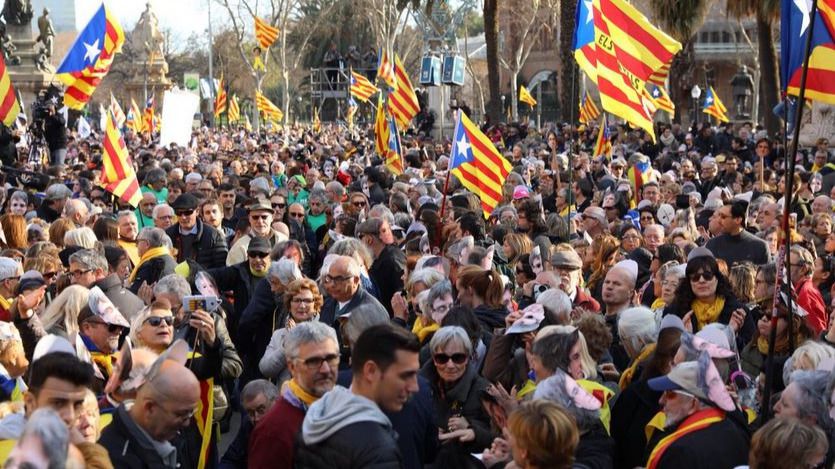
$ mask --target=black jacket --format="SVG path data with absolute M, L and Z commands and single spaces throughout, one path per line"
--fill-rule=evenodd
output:
M 50 201 L 44 200 L 41 204 L 36 211 L 37 217 L 44 220 L 48 223 L 53 223 L 62 215 L 48 205 Z
M 62 114 L 56 111 L 54 114 L 45 118 L 45 131 L 44 136 L 50 151 L 52 151 L 67 148 L 67 135 L 66 122 Z
M 391 299 L 396 292 L 403 290 L 403 285 L 402 276 L 406 266 L 406 258 L 404 253 L 394 245 L 387 245 L 382 251 L 369 270 L 369 275 L 379 290 L 379 294 L 378 298 L 380 302 L 388 312 L 389 316 L 393 316 L 393 311 L 391 305 Z
M 179 223 L 173 225 L 166 230 L 166 232 L 172 240 L 173 247 L 177 250 L 177 262 L 184 262 L 187 258 L 194 260 L 206 269 L 216 268 L 225 266 L 228 250 L 225 239 L 221 233 L 212 227 L 205 224 L 199 219 L 197 221 L 197 233 L 192 239 L 191 246 L 184 245 L 183 240 L 183 235 L 181 235 Z
M 660 409 L 659 399 L 662 393 L 649 389 L 646 380 L 640 380 L 632 383 L 622 391 L 612 407 L 610 430 L 616 444 L 616 451 L 615 455 L 616 467 L 620 469 L 631 469 L 645 465 L 647 461 L 647 443 L 645 431 L 646 424 L 655 416 Z
M 221 292 L 227 292 L 231 291 L 234 299 L 234 309 L 233 313 L 227 320 L 230 331 L 232 331 L 234 337 L 241 316 L 249 304 L 251 299 L 254 295 L 256 283 L 261 279 L 253 276 L 250 270 L 248 261 L 232 265 L 208 270 L 208 273 L 212 276 Z
M 11 128 L 4 125 L 0 124 L 0 161 L 2 164 L 12 166 L 17 160 L 17 150 L 15 145 L 20 139 L 20 137 L 15 137 L 12 132 Z
M 451 441 L 442 445 L 435 464 L 439 468 L 481 468 L 480 464 L 471 457 L 471 453 L 480 453 L 492 443 L 493 435 L 490 429 L 490 420 L 483 408 L 481 401 L 482 394 L 490 384 L 487 380 L 478 375 L 473 366 L 469 366 L 458 382 L 448 389 L 441 389 L 441 381 L 433 362 L 429 362 L 421 370 L 421 375 L 430 382 L 434 394 L 436 427 L 442 429 L 447 429 L 449 419 L 454 416 L 465 417 L 475 434 L 475 439 L 467 443 L 461 443 L 457 441 Z
M 135 469 L 167 469 L 168 467 L 149 442 L 144 442 L 137 439 L 132 435 L 124 419 L 130 418 L 123 404 L 113 414 L 112 422 L 104 428 L 98 442 L 107 450 L 114 468 Z
M 282 327 L 279 322 L 284 308 L 280 296 L 278 298 L 271 290 L 270 285 L 267 279 L 262 279 L 256 282 L 251 298 L 238 319 L 236 344 L 244 362 L 244 371 L 241 377 L 241 386 L 252 380 L 262 378 L 259 368 L 259 362 L 267 347 L 275 329 Z
M 168 255 L 156 257 L 147 261 L 139 267 L 135 279 L 129 289 L 136 294 L 144 281 L 149 285 L 153 284 L 161 278 L 174 272 L 177 263 L 173 257 Z
M 483 330 L 492 334 L 495 329 L 503 328 L 506 326 L 505 319 L 508 314 L 507 309 L 503 306 L 496 308 L 492 308 L 486 305 L 481 305 L 473 309 L 474 314 L 479 321 Z
M 606 431 L 602 424 L 598 422 L 594 428 L 580 435 L 580 439 L 577 447 L 575 451 L 575 462 L 591 469 L 613 469 L 613 458 L 615 450 L 615 443 L 612 438 Z
M 114 273 L 95 283 L 94 286 L 98 286 L 124 317 L 130 322 L 145 306 L 144 302 L 136 295 L 124 287 L 118 275 Z
M 735 298 L 725 299 L 725 304 L 716 321 L 718 323 L 728 325 L 734 311 L 741 308 L 746 311 L 745 319 L 740 329 L 736 334 L 737 350 L 742 350 L 752 339 L 756 330 L 756 320 L 753 313 L 744 305 Z M 682 318 L 686 315 L 688 311 L 678 311 L 674 305 L 669 305 L 663 310 L 663 315 L 674 314 Z M 699 331 L 696 315 L 691 316 L 692 329 L 694 333 Z
M 730 468 L 747 464 L 750 441 L 750 436 L 747 429 L 734 418 L 732 414 L 727 414 L 724 420 L 681 437 L 672 443 L 661 456 L 656 469 L 690 469 L 713 468 Z

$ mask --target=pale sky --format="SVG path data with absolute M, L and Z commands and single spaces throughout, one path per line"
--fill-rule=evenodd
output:
M 161 28 L 169 28 L 174 31 L 180 40 L 185 40 L 193 32 L 201 33 L 206 30 L 208 24 L 207 5 L 209 0 L 150 0 L 153 9 L 157 15 Z M 144 10 L 147 0 L 105 0 L 108 8 L 115 11 L 124 29 L 128 31 L 132 29 Z M 81 29 L 101 4 L 103 0 L 76 0 L 77 25 Z M 218 4 L 212 3 L 213 24 L 216 30 L 224 21 L 224 12 Z

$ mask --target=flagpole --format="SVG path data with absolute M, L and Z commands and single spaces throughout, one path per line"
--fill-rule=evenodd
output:
M 790 259 L 791 238 L 790 234 L 789 217 L 793 200 L 793 182 L 796 164 L 796 155 L 805 98 L 809 64 L 812 46 L 812 42 L 818 7 L 818 0 L 812 0 L 809 16 L 810 20 L 806 39 L 804 60 L 802 68 L 798 98 L 799 112 L 796 112 L 790 151 L 786 150 L 787 171 L 785 186 L 783 218 L 782 222 L 784 243 L 780 253 L 781 261 L 785 262 L 784 271 L 786 281 L 783 283 L 788 301 L 787 312 L 788 333 L 790 342 L 790 348 L 793 352 L 792 301 Z M 768 353 L 766 359 L 766 382 L 763 401 L 765 404 L 762 417 L 763 422 L 768 422 L 771 410 L 770 401 L 772 394 L 773 380 L 771 371 L 773 367 L 778 317 L 776 307 L 779 296 L 779 282 L 775 289 L 772 310 L 771 328 L 769 340 Z M 781 271 L 778 260 L 778 281 Z
M 446 209 L 446 204 L 447 194 L 451 171 L 450 166 L 451 168 L 455 155 L 452 151 L 449 159 L 442 197 L 442 202 L 440 210 L 440 222 L 437 228 L 437 238 L 440 242 L 442 238 L 442 229 L 444 217 Z M 454 129 L 456 130 L 460 124 L 460 113 L 457 117 Z M 452 148 L 455 149 L 455 130 L 454 130 L 452 138 L 453 142 Z M 440 244 L 438 247 L 440 249 Z

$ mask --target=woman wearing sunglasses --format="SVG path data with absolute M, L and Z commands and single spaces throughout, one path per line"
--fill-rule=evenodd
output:
M 465 330 L 457 326 L 447 326 L 439 329 L 433 336 L 429 345 L 433 359 L 423 366 L 421 373 L 431 384 L 435 403 L 435 418 L 440 431 L 441 449 L 435 462 L 435 467 L 477 468 L 482 466 L 471 457 L 471 453 L 480 453 L 492 443 L 489 418 L 481 405 L 481 396 L 490 383 L 479 375 L 475 367 L 469 365 L 473 354 L 472 344 Z
M 290 330 L 298 324 L 309 321 L 318 321 L 319 315 L 323 302 L 323 298 L 315 282 L 306 278 L 290 282 L 283 297 L 284 301 L 284 308 L 288 313 L 279 319 L 280 326 L 276 324 L 278 328 L 273 334 L 269 344 L 259 364 L 260 371 L 268 379 L 278 378 L 278 384 L 282 383 L 291 378 L 284 351 L 284 340 Z
M 708 249 L 696 248 L 690 255 L 685 272 L 685 278 L 681 281 L 676 293 L 676 300 L 664 310 L 664 314 L 675 314 L 683 319 L 686 327 L 691 328 L 694 334 L 707 325 L 716 322 L 730 326 L 737 336 L 737 342 L 740 349 L 752 339 L 756 328 L 754 315 L 736 298 L 728 280 L 720 271 L 716 259 Z
M 156 301 L 135 318 L 132 324 L 130 337 L 133 345 L 136 347 L 146 347 L 158 354 L 164 352 L 173 341 L 173 332 L 174 316 L 169 302 L 165 299 Z

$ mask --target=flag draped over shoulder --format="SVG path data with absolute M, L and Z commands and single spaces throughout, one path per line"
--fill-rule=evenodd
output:
M 781 7 L 781 83 L 787 94 L 795 96 L 799 95 L 801 76 L 806 44 L 810 28 L 812 31 L 812 40 L 805 94 L 806 98 L 835 105 L 835 0 L 818 0 L 818 13 L 815 17 L 813 28 L 810 19 L 810 1 L 783 0 Z
M 134 168 L 120 131 L 115 124 L 112 113 L 108 112 L 103 145 L 103 170 L 101 178 L 101 183 L 105 190 L 112 193 L 123 201 L 136 208 L 141 200 L 141 192 Z
M 611 160 L 612 152 L 612 148 L 607 116 L 606 117 L 605 113 L 599 129 L 598 136 L 593 154 L 594 158 L 603 155 L 608 159 Z
M 108 72 L 114 60 L 116 53 L 120 51 L 125 39 L 124 31 L 113 13 L 102 4 L 78 36 L 56 72 L 57 76 L 66 86 L 64 102 L 68 108 L 78 110 L 84 107 L 100 82 Z
M 510 164 L 498 151 L 494 145 L 468 117 L 463 112 L 458 111 L 458 120 L 454 133 L 454 138 L 449 169 L 461 182 L 466 188 L 478 196 L 481 201 L 483 213 L 486 219 L 502 199 L 502 189 L 505 181 L 512 168 Z
M 646 131 L 654 140 L 655 136 L 651 114 L 644 104 L 642 97 L 646 82 L 652 79 L 654 83 L 658 78 L 655 73 L 666 67 L 681 48 L 681 44 L 650 24 L 646 17 L 624 0 L 593 0 L 593 19 L 595 35 L 594 61 L 596 62 L 597 82 L 603 110 L 622 118 L 632 125 Z
M 0 120 L 6 126 L 11 127 L 20 113 L 20 106 L 17 100 L 15 90 L 11 82 L 9 73 L 2 56 L 0 54 Z
M 420 109 L 419 101 L 411 82 L 399 56 L 395 53 L 395 58 L 394 71 L 396 79 L 396 85 L 393 91 L 389 94 L 387 104 L 389 111 L 396 119 L 399 127 L 404 129 L 408 128 L 412 119 L 419 113 Z
M 256 106 L 259 112 L 261 112 L 265 117 L 267 119 L 274 122 L 280 122 L 283 118 L 283 112 L 265 96 L 256 90 Z
M 227 112 L 227 94 L 224 83 L 223 76 L 221 76 L 216 94 L 214 106 L 214 113 L 215 117 L 220 117 L 223 113 Z
M 258 17 L 256 15 L 255 20 L 255 34 L 257 42 L 262 49 L 267 49 L 273 44 L 278 37 L 280 31 L 279 28 L 272 26 Z
M 363 102 L 368 102 L 369 98 L 380 90 L 368 80 L 365 76 L 354 71 L 351 71 L 350 92 L 351 95 Z
M 378 61 L 378 66 L 377 77 L 387 84 L 392 88 L 397 88 L 397 77 L 396 77 L 394 65 L 386 48 L 381 48 Z
M 600 116 L 600 111 L 596 105 L 593 99 L 588 92 L 586 92 L 580 105 L 579 120 L 582 123 L 589 123 L 597 120 Z
M 524 102 L 532 107 L 536 106 L 537 102 L 533 97 L 529 91 L 524 85 L 520 85 L 519 94 L 519 98 L 518 98 L 520 102 Z
M 237 97 L 236 95 L 231 95 L 233 96 L 229 99 L 228 112 L 228 120 L 231 124 L 231 122 L 236 122 L 240 120 L 240 109 Z
M 727 109 L 721 101 L 711 85 L 706 95 L 703 110 L 704 113 L 712 116 L 723 122 L 728 122 L 730 121 L 726 114 L 727 113 Z

